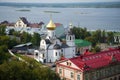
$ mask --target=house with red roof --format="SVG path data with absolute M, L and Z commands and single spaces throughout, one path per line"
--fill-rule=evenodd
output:
M 120 80 L 120 48 L 114 48 L 116 49 L 106 50 L 108 51 L 103 51 L 98 53 L 86 55 L 83 55 L 76 57 L 68 59 L 64 58 L 61 60 L 57 62 L 56 63 L 56 71 L 59 75 L 62 78 L 60 79 L 69 80 Z

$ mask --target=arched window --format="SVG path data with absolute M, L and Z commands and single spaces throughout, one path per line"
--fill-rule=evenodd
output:
M 63 52 L 63 49 L 61 49 L 61 52 Z
M 70 39 L 71 41 L 71 37 L 70 35 Z
M 49 61 L 51 64 L 51 59 Z
M 57 57 L 57 52 L 55 54 Z
M 44 44 L 44 41 L 41 43 Z
M 43 57 L 44 59 L 44 55 L 43 53 Z
M 35 53 L 36 56 L 38 56 L 38 53 Z

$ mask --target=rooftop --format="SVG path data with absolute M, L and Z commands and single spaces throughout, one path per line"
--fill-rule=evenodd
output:
M 78 47 L 82 47 L 91 45 L 92 43 L 88 41 L 80 39 L 75 39 L 75 43 Z
M 65 59 L 65 61 L 68 60 L 69 60 L 79 68 L 80 70 L 85 71 L 86 71 L 99 68 L 107 66 L 109 66 L 111 63 L 120 62 L 120 49 L 113 49 L 111 50 L 105 51 L 94 54 L 87 55 L 83 55 L 81 56 L 68 59 Z M 64 62 L 64 60 L 62 61 Z
M 20 17 L 20 18 L 24 23 L 28 25 L 29 24 L 26 18 L 24 17 Z

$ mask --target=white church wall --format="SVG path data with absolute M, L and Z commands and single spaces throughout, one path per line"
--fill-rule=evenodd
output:
M 47 62 L 53 62 L 54 60 L 53 54 L 53 50 L 51 48 L 50 50 L 46 50 L 46 58 Z
M 67 58 L 71 58 L 75 56 L 75 47 L 71 47 L 63 49 L 66 50 L 64 52 L 64 56 Z
M 57 39 L 54 41 L 54 45 L 57 44 L 61 45 L 61 43 L 59 39 Z
M 40 45 L 40 49 L 46 49 L 46 44 L 45 40 L 41 40 Z
M 61 49 L 56 49 L 58 50 L 54 50 L 54 61 L 59 60 L 59 59 L 61 55 Z
M 75 46 L 74 39 L 75 41 L 75 36 L 73 35 L 66 35 L 66 41 L 67 45 L 71 46 Z

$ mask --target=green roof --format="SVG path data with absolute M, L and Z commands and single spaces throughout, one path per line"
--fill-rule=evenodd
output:
M 75 45 L 79 47 L 81 47 L 90 46 L 92 43 L 88 41 L 80 39 L 76 39 L 75 41 Z

